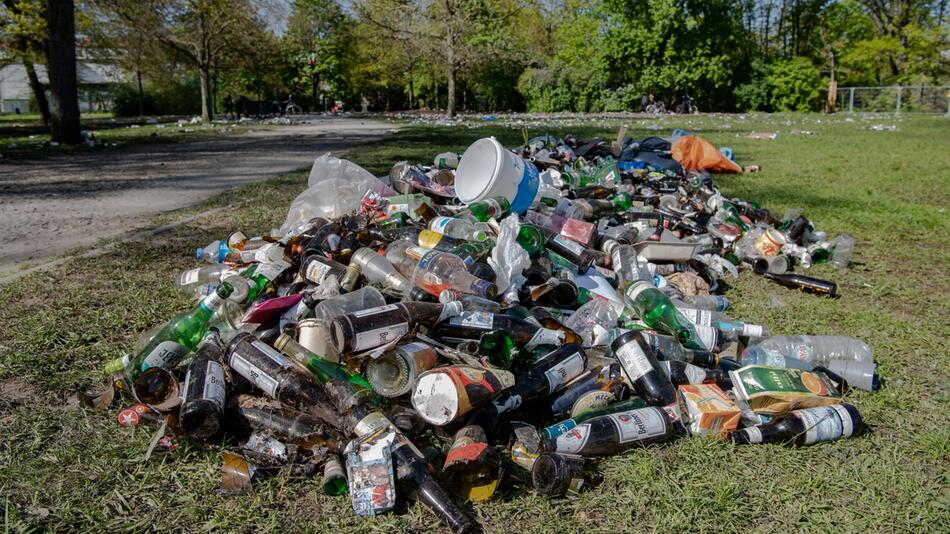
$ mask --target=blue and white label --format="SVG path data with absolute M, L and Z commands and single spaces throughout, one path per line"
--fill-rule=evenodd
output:
M 515 196 L 511 203 L 511 211 L 522 215 L 529 209 L 535 198 L 540 184 L 540 174 L 537 168 L 530 162 L 524 161 L 524 172 Z

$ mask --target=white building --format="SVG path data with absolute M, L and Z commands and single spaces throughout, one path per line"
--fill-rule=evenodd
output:
M 81 112 L 110 110 L 112 106 L 110 89 L 123 81 L 119 69 L 112 65 L 97 63 L 80 63 L 76 64 L 79 84 L 79 104 Z M 31 112 L 32 92 L 24 66 L 19 63 L 13 63 L 0 68 L 0 113 Z M 44 86 L 48 86 L 48 78 L 45 65 L 36 64 L 35 68 L 40 81 Z

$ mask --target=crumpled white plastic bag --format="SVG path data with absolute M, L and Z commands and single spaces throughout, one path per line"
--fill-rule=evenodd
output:
M 490 256 L 487 261 L 497 274 L 495 283 L 498 288 L 500 294 L 504 294 L 509 288 L 517 275 L 521 275 L 523 271 L 529 267 L 531 262 L 529 254 L 521 246 L 517 241 L 517 237 L 520 230 L 520 219 L 516 213 L 512 213 L 501 222 L 497 240 Z M 521 276 L 520 283 L 525 282 Z
M 371 190 L 385 197 L 397 195 L 395 191 L 363 168 L 347 160 L 334 157 L 327 153 L 315 159 L 308 180 L 308 188 L 295 198 L 291 205 L 286 219 L 280 229 L 280 235 L 285 236 L 299 225 L 315 217 L 336 218 L 355 211 L 359 208 L 360 203 L 367 190 Z

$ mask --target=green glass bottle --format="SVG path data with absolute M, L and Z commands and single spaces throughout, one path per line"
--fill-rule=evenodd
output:
M 245 297 L 244 302 L 250 302 L 259 296 L 264 289 L 290 266 L 287 262 L 281 261 L 261 263 L 252 266 L 240 274 L 248 280 L 249 289 L 247 297 Z
M 620 182 L 620 173 L 616 161 L 612 158 L 608 157 L 599 165 L 584 185 L 613 185 Z
M 367 398 L 377 404 L 382 400 L 375 394 L 370 383 L 362 375 L 350 372 L 345 366 L 329 361 L 313 353 L 286 334 L 280 334 L 273 344 L 274 348 L 291 357 L 310 371 L 322 382 L 336 381 L 349 383 L 358 398 Z
M 622 192 L 615 195 L 611 200 L 613 205 L 617 211 L 625 211 L 629 210 L 632 206 L 632 197 L 627 193 Z
M 648 326 L 656 330 L 672 335 L 686 347 L 691 349 L 710 351 L 719 343 L 718 331 L 711 327 L 699 327 L 691 322 L 677 310 L 669 298 L 649 282 L 643 281 L 636 281 L 624 293 L 624 302 L 637 313 L 642 321 Z
M 469 242 L 463 243 L 457 246 L 450 251 L 453 254 L 462 258 L 466 265 L 470 266 L 476 262 L 484 260 L 491 252 L 495 244 L 494 240 L 488 239 L 488 240 L 477 242 Z
M 130 381 L 134 381 L 142 372 L 151 367 L 174 368 L 190 350 L 195 350 L 207 332 L 209 322 L 217 309 L 221 307 L 233 290 L 230 284 L 222 283 L 215 292 L 207 296 L 192 310 L 173 317 L 140 351 L 127 361 L 122 361 L 124 365 L 113 362 L 106 367 L 107 372 L 114 372 L 123 367 Z
M 510 212 L 510 201 L 505 197 L 498 196 L 475 202 L 467 206 L 467 213 L 480 222 L 486 222 L 493 218 L 500 219 Z
M 545 249 L 546 237 L 540 228 L 532 224 L 526 223 L 522 223 L 520 230 L 516 239 L 519 244 L 523 248 L 528 252 L 529 256 L 533 257 L 539 254 Z

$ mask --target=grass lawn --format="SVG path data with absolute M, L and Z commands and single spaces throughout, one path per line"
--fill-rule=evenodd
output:
M 842 298 L 828 300 L 787 290 L 744 272 L 725 294 L 735 303 L 730 315 L 769 326 L 776 334 L 839 334 L 860 337 L 872 345 L 885 385 L 878 393 L 854 392 L 850 398 L 874 430 L 859 438 L 797 449 L 778 446 L 738 446 L 710 440 L 685 438 L 670 444 L 630 451 L 602 462 L 604 484 L 574 500 L 548 500 L 517 484 L 468 511 L 490 532 L 769 531 L 950 531 L 950 280 L 948 276 L 950 223 L 950 120 L 941 117 L 867 118 L 764 115 L 629 120 L 632 136 L 667 135 L 675 127 L 691 128 L 718 145 L 732 146 L 741 164 L 761 164 L 761 173 L 716 178 L 724 193 L 760 202 L 779 216 L 788 208 L 802 208 L 815 225 L 832 235 L 846 231 L 858 240 L 852 269 L 841 271 L 819 265 L 807 273 L 837 281 Z M 72 391 L 102 381 L 97 370 L 132 346 L 138 334 L 188 306 L 172 289 L 172 276 L 193 265 L 192 250 L 239 227 L 252 236 L 279 226 L 293 197 L 304 187 L 305 172 L 232 191 L 174 216 L 232 204 L 234 208 L 143 242 L 127 243 L 108 256 L 73 261 L 51 272 L 34 274 L 0 288 L 0 390 L 0 494 L 7 529 L 46 528 L 52 531 L 177 530 L 368 532 L 417 532 L 444 529 L 424 507 L 413 503 L 404 514 L 365 519 L 353 516 L 348 499 L 323 496 L 318 479 L 277 476 L 259 484 L 251 495 L 227 498 L 218 495 L 220 451 L 182 443 L 177 450 L 142 461 L 152 431 L 117 427 L 114 409 L 106 413 L 79 410 L 66 400 Z M 494 123 L 474 123 L 472 128 L 416 126 L 356 152 L 352 159 L 381 175 L 396 160 L 427 161 L 444 149 L 462 150 L 479 136 L 496 135 L 506 145 L 520 144 L 523 132 Z M 529 125 L 529 134 L 562 133 L 615 136 L 617 121 L 568 121 L 548 127 Z M 752 132 L 779 132 L 775 141 L 746 138 Z M 874 124 L 897 125 L 898 131 L 871 131 Z

